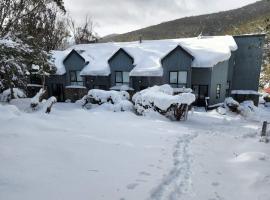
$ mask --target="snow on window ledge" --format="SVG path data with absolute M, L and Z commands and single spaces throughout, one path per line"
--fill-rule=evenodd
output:
M 257 91 L 251 90 L 233 90 L 232 89 L 231 94 L 246 95 L 260 95 Z

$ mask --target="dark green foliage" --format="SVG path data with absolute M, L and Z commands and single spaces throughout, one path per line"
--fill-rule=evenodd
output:
M 7 88 L 20 87 L 25 86 L 27 77 L 32 69 L 32 66 L 38 66 L 39 69 L 35 72 L 45 80 L 45 76 L 53 73 L 57 70 L 50 61 L 50 50 L 59 49 L 68 35 L 68 32 L 65 26 L 65 21 L 58 20 L 57 17 L 59 10 L 63 13 L 66 12 L 62 0 L 2 0 L 0 3 L 0 41 L 3 41 L 0 45 L 0 86 Z M 8 43 L 13 43 L 14 47 L 4 43 L 5 39 L 9 41 Z

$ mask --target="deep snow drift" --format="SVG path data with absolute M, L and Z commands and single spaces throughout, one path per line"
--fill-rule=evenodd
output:
M 100 108 L 89 110 L 82 109 L 79 104 L 57 103 L 53 108 L 51 114 L 45 114 L 42 110 L 32 113 L 24 113 L 25 107 L 30 105 L 30 100 L 17 100 L 11 102 L 11 105 L 0 105 L 0 199 L 7 200 L 63 200 L 96 200 L 100 199 L 109 200 L 113 199 L 122 200 L 154 199 L 159 200 L 217 200 L 221 199 L 240 200 L 269 200 L 270 176 L 270 144 L 259 143 L 260 122 L 246 120 L 241 116 L 232 114 L 223 116 L 214 111 L 207 113 L 199 110 L 190 115 L 187 122 L 172 122 L 162 116 L 137 116 L 131 112 L 117 112 L 105 111 Z M 266 108 L 259 108 L 260 120 L 269 119 L 270 110 Z

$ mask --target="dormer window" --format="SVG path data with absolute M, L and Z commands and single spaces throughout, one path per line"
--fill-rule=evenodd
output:
M 169 75 L 170 77 L 169 76 L 169 81 L 170 85 L 174 88 L 179 88 L 186 87 L 187 83 L 187 71 L 171 71 Z
M 74 85 L 83 86 L 83 79 L 80 75 L 80 71 L 70 71 L 70 81 L 71 85 Z
M 130 80 L 129 76 L 129 72 L 120 71 L 116 71 L 115 74 L 115 81 L 116 85 L 129 85 Z

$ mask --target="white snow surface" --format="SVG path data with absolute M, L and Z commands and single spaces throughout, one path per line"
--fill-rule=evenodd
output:
M 52 61 L 57 69 L 56 74 L 57 75 L 64 75 L 66 72 L 65 66 L 63 62 L 64 60 L 68 55 L 71 51 L 67 50 L 63 51 L 59 51 L 53 50 L 55 51 L 51 51 L 52 57 Z
M 111 73 L 109 67 L 108 60 L 121 48 L 129 54 L 134 60 L 134 67 L 129 76 L 163 76 L 163 70 L 161 64 L 161 59 L 178 46 L 180 46 L 195 58 L 192 63 L 192 67 L 206 67 L 208 68 L 213 67 L 220 62 L 228 60 L 231 55 L 231 51 L 237 50 L 237 46 L 232 36 L 204 36 L 202 37 L 160 40 L 146 40 L 141 43 L 137 42 L 108 43 L 86 44 L 82 44 L 73 46 L 63 52 L 59 51 L 55 51 L 53 52 L 55 60 L 55 64 L 58 69 L 56 74 L 61 74 L 65 73 L 62 62 L 72 49 L 76 50 L 89 64 L 81 71 L 81 75 L 107 76 Z
M 0 199 L 7 200 L 57 200 L 62 199 L 69 200 L 110 199 L 147 200 L 208 200 L 212 199 L 263 200 L 270 200 L 270 174 L 270 148 L 269 144 L 259 142 L 262 122 L 270 117 L 270 109 L 263 107 L 258 108 L 261 116 L 260 121 L 248 121 L 239 116 L 222 116 L 214 111 L 206 112 L 196 109 L 187 122 L 173 122 L 163 117 L 146 117 L 138 116 L 130 112 L 108 112 L 101 108 L 89 110 L 82 109 L 78 104 L 64 103 L 56 103 L 49 115 L 40 110 L 31 114 L 23 112 L 24 99 L 17 99 L 6 105 L 0 105 L 0 195 Z M 25 105 L 29 106 L 30 98 Z

